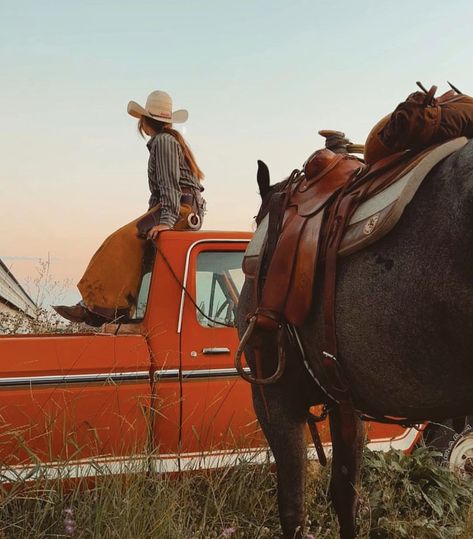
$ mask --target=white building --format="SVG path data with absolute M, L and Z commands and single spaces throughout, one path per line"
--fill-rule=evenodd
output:
M 0 313 L 16 314 L 20 310 L 32 316 L 36 308 L 35 304 L 0 258 Z

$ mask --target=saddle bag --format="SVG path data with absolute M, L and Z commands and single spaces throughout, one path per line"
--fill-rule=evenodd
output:
M 398 105 L 387 122 L 378 134 L 381 143 L 392 151 L 400 151 L 410 149 L 418 151 L 433 145 L 455 138 L 463 136 L 473 139 L 473 98 L 452 90 L 435 99 L 436 85 L 428 91 L 419 83 L 417 84 L 424 90 L 411 93 L 406 100 Z

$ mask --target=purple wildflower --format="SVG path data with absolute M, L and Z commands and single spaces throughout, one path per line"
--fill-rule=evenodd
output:
M 74 535 L 76 529 L 75 525 L 71 524 L 65 524 L 64 529 L 66 535 L 70 536 Z
M 65 517 L 64 520 L 64 531 L 67 536 L 72 536 L 75 534 L 76 530 L 76 523 L 74 519 L 74 514 L 72 509 L 69 508 L 64 510 Z
M 225 538 L 231 537 L 236 531 L 237 530 L 233 527 L 227 527 L 229 528 L 224 528 L 222 533 L 222 537 Z

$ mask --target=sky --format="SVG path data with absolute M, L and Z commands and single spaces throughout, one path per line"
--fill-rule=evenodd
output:
M 417 80 L 446 92 L 448 79 L 466 93 L 473 93 L 473 72 L 471 68 L 473 1 L 457 0 L 447 6 L 444 1 L 325 0 L 141 1 L 0 0 L 0 257 L 26 287 L 37 274 L 38 260 L 51 259 L 50 273 L 66 287 L 69 302 L 80 299 L 73 283 L 79 280 L 92 254 L 108 234 L 143 213 L 147 207 L 147 147 L 136 131 L 136 121 L 125 112 L 129 99 L 144 104 L 149 93 L 157 88 L 172 94 L 175 109 L 186 108 L 190 115 L 184 132 L 206 177 L 204 183 L 208 209 L 205 221 L 206 229 L 250 230 L 259 200 L 255 176 L 257 159 L 263 159 L 269 166 L 274 183 L 302 164 L 310 153 L 324 145 L 318 129 L 343 130 L 355 143 L 363 143 L 371 127 L 416 88 Z

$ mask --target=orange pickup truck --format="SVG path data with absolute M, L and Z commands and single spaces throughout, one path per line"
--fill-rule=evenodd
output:
M 156 244 L 158 252 L 154 266 L 143 276 L 135 318 L 132 323 L 105 326 L 100 333 L 90 334 L 0 336 L 0 479 L 6 482 L 41 477 L 82 477 L 105 473 L 126 473 L 142 469 L 166 472 L 226 466 L 246 460 L 257 462 L 271 458 L 252 409 L 250 386 L 237 376 L 232 360 L 239 340 L 234 325 L 237 300 L 244 279 L 241 269 L 242 257 L 252 234 L 245 232 L 170 232 L 160 234 Z M 369 446 L 375 449 L 399 448 L 409 451 L 419 436 L 418 430 L 373 423 L 368 425 Z M 322 423 L 321 440 L 330 448 L 328 428 Z

